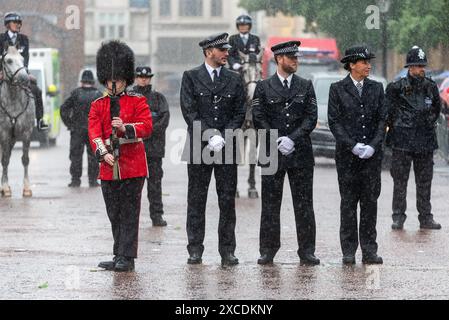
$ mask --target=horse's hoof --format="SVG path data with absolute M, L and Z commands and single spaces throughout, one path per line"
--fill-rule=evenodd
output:
M 257 199 L 259 198 L 258 191 L 255 189 L 249 189 L 248 192 L 248 197 L 251 199 Z
M 26 198 L 31 198 L 32 196 L 32 191 L 30 190 L 23 190 L 23 197 Z
M 3 198 L 11 198 L 12 196 L 11 189 L 9 188 L 7 189 L 3 189 L 1 190 L 1 194 Z

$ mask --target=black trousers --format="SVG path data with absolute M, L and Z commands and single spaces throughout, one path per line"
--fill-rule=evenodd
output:
M 279 170 L 276 174 L 267 176 L 262 176 L 262 210 L 260 232 L 260 251 L 261 255 L 267 254 L 274 256 L 280 248 L 281 244 L 280 239 L 280 214 L 285 174 L 288 174 L 289 181 L 292 195 L 296 225 L 298 249 L 298 255 L 301 257 L 306 254 L 315 254 L 316 226 L 313 205 L 313 167 L 309 168 L 292 168 L 285 170 Z
M 196 253 L 202 254 L 204 250 L 205 224 L 205 213 L 208 191 L 212 173 L 214 173 L 218 198 L 220 214 L 218 230 L 219 244 L 219 252 L 222 257 L 229 253 L 234 253 L 236 245 L 235 234 L 236 217 L 235 204 L 235 199 L 237 180 L 237 165 L 201 165 L 188 165 L 188 178 L 189 176 L 188 191 L 187 224 L 188 245 L 187 247 L 189 254 Z
M 71 161 L 70 172 L 72 177 L 72 181 L 80 181 L 82 174 L 83 158 L 84 148 L 88 149 L 87 150 L 88 164 L 88 172 L 89 182 L 96 182 L 98 177 L 99 169 L 99 163 L 91 149 L 87 132 L 81 132 L 71 131 L 70 150 L 70 155 L 69 157 Z
M 336 161 L 341 199 L 340 211 L 341 215 L 340 238 L 343 255 L 355 255 L 359 244 L 359 237 L 363 255 L 377 254 L 378 246 L 376 241 L 377 235 L 376 227 L 377 221 L 377 203 L 381 190 L 381 170 L 382 156 L 378 155 L 368 160 L 362 160 L 346 151 L 346 155 L 342 156 L 337 154 Z M 358 228 L 357 210 L 360 203 L 360 223 Z
M 149 209 L 150 213 L 150 216 L 152 220 L 162 217 L 164 213 L 163 209 L 162 194 L 162 183 L 163 173 L 162 162 L 162 158 L 147 158 L 148 167 L 149 171 L 149 177 L 147 180 L 147 195 L 150 205 Z
M 423 153 L 415 153 L 398 150 L 393 150 L 392 164 L 391 171 L 391 175 L 394 181 L 393 204 L 393 218 L 404 216 L 406 212 L 407 206 L 406 196 L 407 194 L 407 188 L 412 162 L 415 175 L 416 191 L 416 204 L 419 215 L 419 221 L 422 222 L 434 217 L 431 213 L 431 188 L 433 176 L 433 168 L 434 164 L 433 157 L 433 152 Z
M 119 181 L 102 181 L 101 185 L 108 216 L 111 223 L 113 238 L 114 238 L 113 253 L 116 256 L 124 256 L 130 258 L 137 258 L 139 223 L 142 189 L 146 178 L 136 178 Z

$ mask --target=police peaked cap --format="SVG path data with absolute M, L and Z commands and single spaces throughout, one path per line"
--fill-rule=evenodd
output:
M 135 74 L 134 69 L 135 61 L 134 54 L 130 47 L 124 43 L 116 40 L 105 43 L 103 43 L 97 53 L 97 75 L 98 81 L 105 86 L 108 80 L 122 80 L 126 81 L 127 86 L 134 84 Z
M 359 46 L 355 46 L 348 48 L 345 52 L 345 56 L 341 61 L 341 63 L 345 64 L 351 62 L 351 63 L 355 63 L 360 60 L 370 60 L 375 58 L 375 55 L 369 50 L 367 46 L 361 45 L 357 45 Z
M 151 68 L 146 66 L 142 66 L 144 67 L 137 67 L 136 70 L 136 77 L 146 77 L 150 78 L 154 76 L 154 75 Z
M 210 48 L 220 48 L 229 49 L 233 47 L 229 45 L 227 38 L 228 38 L 228 33 L 221 33 L 219 34 L 214 34 L 203 40 L 199 43 L 199 46 L 203 48 L 203 50 Z
M 301 45 L 301 41 L 287 41 L 289 42 L 284 42 L 271 47 L 271 50 L 275 56 L 280 55 L 286 55 L 299 57 L 302 56 L 299 50 L 299 46 Z

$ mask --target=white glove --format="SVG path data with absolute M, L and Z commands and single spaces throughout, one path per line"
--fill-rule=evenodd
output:
M 289 155 L 295 151 L 295 145 L 294 141 L 287 137 L 282 137 L 277 140 L 278 145 L 278 149 L 284 156 L 288 156 Z
M 357 156 L 361 157 L 365 150 L 364 147 L 365 149 L 365 144 L 361 143 L 357 143 L 355 147 L 352 149 L 352 153 L 356 156 Z
M 217 135 L 212 137 L 209 140 L 208 149 L 213 151 L 216 152 L 220 152 L 223 148 L 224 147 L 226 142 L 225 141 L 221 136 Z
M 362 155 L 360 155 L 360 158 L 363 159 L 370 159 L 375 153 L 375 149 L 368 145 L 365 145 L 364 147 L 364 151 Z
M 242 66 L 242 65 L 238 63 L 234 63 L 232 67 L 234 70 L 239 70 Z

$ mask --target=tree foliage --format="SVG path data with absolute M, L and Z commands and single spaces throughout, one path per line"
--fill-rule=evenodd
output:
M 360 43 L 365 43 L 369 45 L 375 50 L 381 48 L 382 42 L 382 28 L 376 29 L 369 29 L 366 24 L 372 12 L 367 11 L 368 6 L 376 5 L 376 0 L 262 0 L 240 0 L 240 5 L 250 11 L 264 10 L 270 15 L 280 12 L 291 16 L 300 15 L 306 17 L 307 31 L 320 31 L 336 38 L 341 49 Z M 388 46 L 394 48 L 401 52 L 406 52 L 412 45 L 420 45 L 426 49 L 449 43 L 449 0 L 391 0 L 389 11 L 384 15 L 380 12 L 380 17 L 386 19 L 379 22 L 387 24 Z

